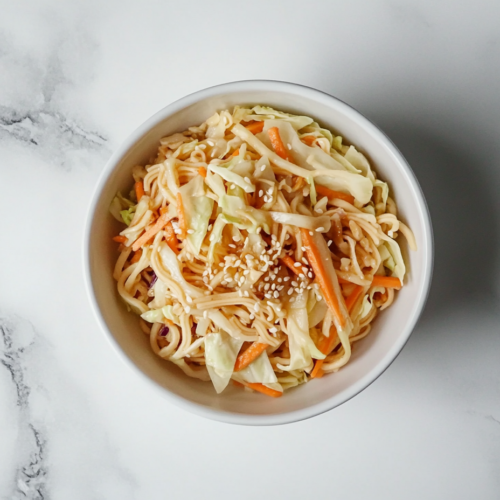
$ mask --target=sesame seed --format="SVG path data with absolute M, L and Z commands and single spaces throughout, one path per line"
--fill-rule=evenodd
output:
M 311 231 L 309 231 L 309 234 L 312 236 L 315 234 Z
M 248 291 L 244 291 L 244 295 L 245 297 L 249 297 L 249 292 Z
M 316 227 L 316 232 L 321 232 L 325 231 L 325 228 L 323 227 L 318 227 L 317 229 Z
M 250 178 L 246 177 L 244 177 L 244 180 L 248 183 L 250 184 L 251 182 Z
M 236 242 L 240 241 L 240 237 L 238 236 L 233 236 L 232 239 L 235 243 Z
M 266 276 L 264 279 L 265 282 L 268 282 L 270 280 L 269 276 Z
M 255 319 L 255 315 L 254 314 L 250 314 L 249 316 L 250 320 L 251 320 Z
M 206 287 L 211 291 L 213 291 L 213 287 L 209 285 Z
M 231 248 L 236 249 L 236 245 L 232 244 L 227 245 Z
M 210 224 L 207 229 L 209 230 L 207 231 L 211 231 L 213 227 L 213 224 Z
M 279 293 L 278 291 L 274 291 L 274 298 L 279 298 Z
M 260 167 L 261 171 L 264 171 L 266 167 L 267 166 L 263 165 Z
M 317 208 L 314 210 L 316 213 L 323 214 L 323 210 L 320 208 Z
M 281 285 L 277 287 L 277 290 L 280 291 L 284 289 L 284 287 L 285 286 Z
M 239 259 L 235 262 L 234 266 L 237 267 L 239 267 L 241 264 L 242 263 L 240 259 Z
M 270 286 L 270 284 L 268 283 L 264 286 L 264 290 L 266 291 L 269 290 Z
M 294 265 L 294 267 L 300 267 L 301 265 L 301 263 L 299 262 L 295 262 Z
M 188 306 L 187 305 L 184 309 L 187 315 L 188 314 L 189 314 L 191 310 L 192 309 Z
M 208 139 L 207 144 L 212 147 L 215 145 L 214 142 L 213 142 L 209 140 Z
M 286 282 L 290 280 L 290 277 L 286 276 L 288 277 L 283 278 L 283 281 Z
M 313 274 L 314 273 L 310 272 L 308 273 L 308 277 L 312 279 L 313 278 Z
M 254 307 L 254 311 L 257 312 L 259 312 L 260 308 L 259 304 L 257 303 L 255 303 Z
M 191 304 L 192 302 L 193 304 L 193 299 L 188 295 L 186 295 L 186 301 Z
M 290 151 L 292 148 L 291 144 L 287 144 L 287 147 Z
M 257 228 L 257 229 L 256 233 L 259 234 L 260 234 L 262 228 L 261 227 Z
M 293 292 L 293 288 L 289 288 L 288 293 L 287 291 L 288 295 L 291 295 Z
M 291 284 L 291 286 L 295 287 L 298 286 L 298 282 L 294 281 L 292 281 Z
M 291 297 L 293 298 L 290 298 L 289 302 L 292 303 L 295 301 L 295 297 Z
M 269 200 L 269 199 L 266 194 L 263 198 L 263 200 L 266 204 Z
M 244 270 L 243 273 L 246 277 L 250 272 L 250 270 Z
M 194 234 L 195 231 L 192 229 L 188 229 L 187 232 L 189 234 Z
M 280 277 L 277 279 L 278 283 L 281 283 L 282 282 L 282 278 Z
M 204 310 L 206 311 L 203 311 L 203 318 L 207 319 L 208 317 L 208 310 Z
M 263 295 L 266 297 L 264 298 L 271 299 L 272 297 L 271 293 L 267 293 Z
M 236 186 L 233 184 L 231 184 L 230 188 L 233 189 L 235 189 Z
M 276 333 L 278 331 L 276 327 L 272 327 L 268 330 L 272 333 Z
M 309 264 L 306 258 L 304 257 L 302 257 L 302 262 L 306 265 L 308 265 Z
M 300 273 L 299 276 L 299 278 L 304 279 L 305 279 L 306 276 L 302 273 Z
M 273 193 L 273 189 L 272 187 L 268 189 L 267 192 L 268 195 L 272 195 Z
M 273 283 L 271 286 L 271 290 L 275 290 L 276 288 L 276 284 Z

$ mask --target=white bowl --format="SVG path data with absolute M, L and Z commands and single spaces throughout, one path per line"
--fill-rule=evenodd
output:
M 406 343 L 422 311 L 430 286 L 433 258 L 433 239 L 428 209 L 420 187 L 409 165 L 388 137 L 358 112 L 338 99 L 316 90 L 295 84 L 273 81 L 241 81 L 209 88 L 187 96 L 169 105 L 154 115 L 129 136 L 109 160 L 97 184 L 89 212 L 84 239 L 84 260 L 86 287 L 98 322 L 119 356 L 147 382 L 171 402 L 197 414 L 223 422 L 253 425 L 282 424 L 309 418 L 338 406 L 362 391 L 386 370 Z M 131 168 L 137 164 L 143 164 L 157 151 L 159 138 L 201 123 L 216 111 L 237 105 L 262 104 L 293 113 L 311 116 L 325 127 L 334 130 L 368 156 L 380 177 L 388 182 L 397 203 L 401 218 L 414 232 L 418 246 L 418 252 L 403 252 L 409 270 L 404 288 L 400 291 L 394 304 L 375 319 L 370 335 L 355 345 L 350 362 L 337 373 L 315 380 L 286 392 L 283 397 L 276 399 L 230 387 L 220 395 L 216 394 L 211 384 L 192 379 L 171 363 L 154 355 L 145 336 L 139 328 L 138 317 L 128 312 L 118 296 L 112 272 L 117 255 L 112 236 L 118 233 L 119 225 L 109 213 L 109 204 L 117 191 L 128 192 L 132 185 Z

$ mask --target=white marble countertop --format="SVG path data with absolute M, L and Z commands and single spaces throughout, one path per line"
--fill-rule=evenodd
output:
M 500 306 L 500 196 L 500 95 L 500 4 L 494 1 L 442 2 L 376 1 L 332 2 L 320 1 L 192 2 L 44 1 L 2 2 L 0 6 L 0 182 L 3 215 L 0 278 L 0 499 L 252 499 L 256 498 L 429 499 L 497 499 L 500 495 Z M 120 362 L 98 329 L 84 291 L 81 260 L 82 230 L 91 193 L 106 160 L 124 137 L 158 109 L 187 93 L 222 82 L 259 78 L 286 80 L 313 86 L 345 100 L 380 125 L 406 155 L 423 187 L 433 216 L 436 244 L 435 278 L 428 306 L 403 353 L 378 381 L 345 405 L 314 419 L 282 427 L 252 428 L 226 425 L 190 415 L 161 399 Z

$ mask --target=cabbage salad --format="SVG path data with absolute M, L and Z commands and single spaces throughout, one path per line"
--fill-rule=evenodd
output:
M 263 106 L 237 107 L 218 112 L 201 124 L 161 139 L 156 157 L 132 169 L 133 187 L 128 195 L 116 194 L 109 211 L 124 226 L 114 239 L 119 245 L 114 273 L 118 291 L 129 310 L 140 316 L 139 324 L 155 354 L 177 365 L 186 375 L 211 382 L 218 394 L 225 390 L 229 383 L 274 397 L 282 396 L 283 391 L 339 370 L 349 362 L 353 344 L 367 336 L 378 313 L 392 305 L 396 291 L 403 286 L 406 270 L 398 237 L 402 234 L 411 250 L 416 250 L 415 239 L 410 229 L 398 219 L 397 208 L 387 184 L 378 178 L 366 157 L 353 145 L 345 145 L 342 138 L 306 116 L 297 116 Z

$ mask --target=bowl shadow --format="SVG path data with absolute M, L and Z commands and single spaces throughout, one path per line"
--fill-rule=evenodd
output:
M 471 131 L 472 136 L 476 139 L 474 151 L 464 145 L 463 138 L 468 135 L 457 134 L 451 138 L 437 134 L 434 130 L 392 115 L 373 113 L 372 117 L 379 127 L 387 133 L 408 161 L 421 185 L 429 207 L 433 226 L 435 249 L 434 274 L 429 298 L 421 321 L 427 323 L 458 307 L 467 307 L 478 302 L 491 303 L 496 291 L 500 249 L 500 214 L 496 206 L 492 184 L 491 165 L 485 160 L 486 154 L 476 154 L 488 150 L 488 144 L 482 144 L 479 131 Z M 415 333 L 419 335 L 430 334 L 433 329 L 419 328 Z M 456 124 L 450 124 L 449 130 L 456 130 Z

